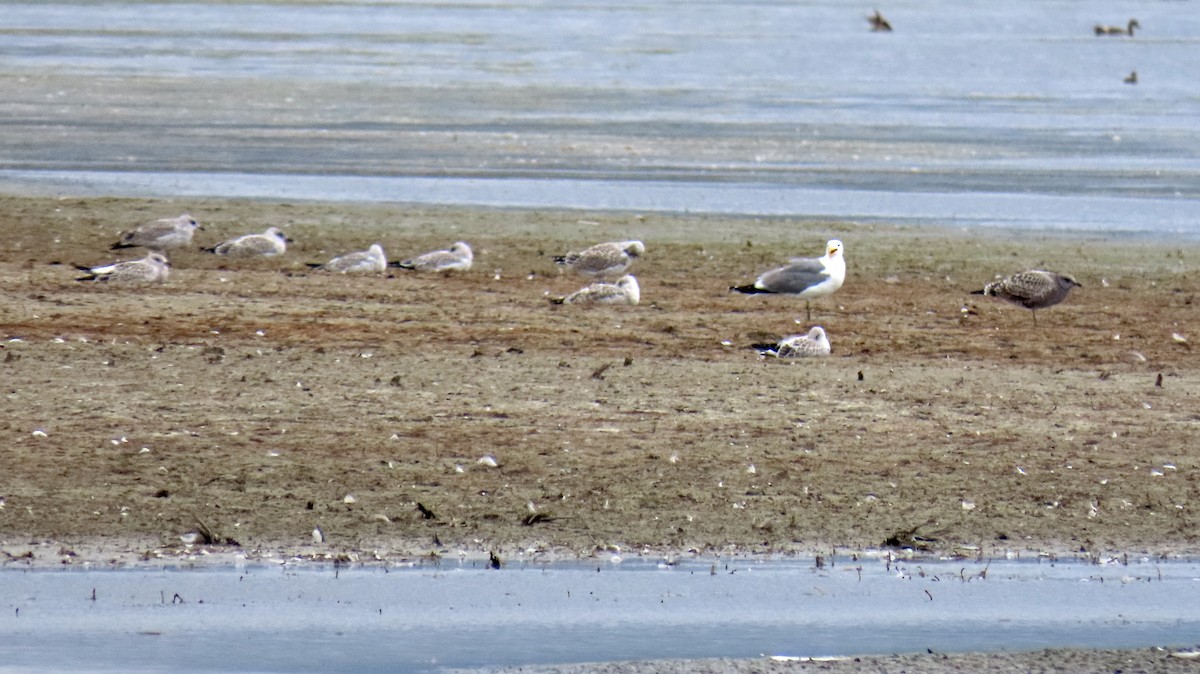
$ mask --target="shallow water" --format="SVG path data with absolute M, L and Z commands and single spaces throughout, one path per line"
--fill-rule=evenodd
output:
M 812 560 L 754 562 L 689 560 L 673 567 L 642 561 L 510 565 L 496 572 L 474 563 L 412 568 L 252 565 L 238 568 L 0 571 L 0 670 L 118 671 L 437 671 L 444 668 L 667 658 L 803 656 L 1038 649 L 1053 646 L 1098 647 L 1192 646 L 1200 630 L 1200 608 L 1191 599 L 1200 580 L 1200 563 L 1139 560 L 1130 563 L 925 561 L 892 563 L 840 558 L 833 567 L 817 568 Z
M 1200 87 L 1193 75 L 1200 61 L 1200 17 L 1174 3 L 995 3 L 973 0 L 902 4 L 888 10 L 895 33 L 870 34 L 862 11 L 837 0 L 796 3 L 722 1 L 433 3 L 366 1 L 255 4 L 231 2 L 1 3 L 0 54 L 6 97 L 0 108 L 0 189 L 97 194 L 248 196 L 776 214 L 938 224 L 1200 235 Z M 1144 28 L 1134 38 L 1093 36 L 1093 23 L 1120 24 L 1136 15 Z M 1127 86 L 1121 79 L 1136 68 L 1140 83 Z

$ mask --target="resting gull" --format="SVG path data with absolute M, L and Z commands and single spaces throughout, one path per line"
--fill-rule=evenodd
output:
M 637 305 L 640 300 L 640 287 L 635 277 L 631 275 L 625 275 L 615 283 L 594 283 L 587 286 L 562 298 L 555 298 L 550 301 L 556 304 L 602 304 Z
M 351 273 L 380 273 L 386 271 L 387 263 L 384 252 L 380 244 L 376 243 L 370 246 L 367 250 L 348 253 L 334 258 L 323 264 L 308 263 L 310 268 L 346 274 Z
M 285 253 L 287 244 L 291 241 L 281 230 L 275 227 L 270 227 L 262 233 L 244 235 L 227 240 L 204 250 L 222 256 L 247 258 L 277 256 Z
M 473 261 L 473 252 L 467 243 L 459 241 L 453 244 L 449 249 L 429 252 L 403 261 L 389 263 L 389 267 L 394 267 L 425 272 L 466 271 L 471 268 Z
M 827 242 L 825 256 L 817 258 L 794 259 L 787 265 L 764 273 L 752 284 L 731 287 L 731 290 L 749 294 L 764 293 L 788 294 L 797 296 L 806 300 L 806 314 L 811 321 L 810 299 L 828 296 L 840 288 L 844 282 L 846 270 L 842 241 L 834 239 Z
M 115 250 L 133 247 L 144 247 L 152 250 L 161 251 L 191 245 L 194 231 L 201 228 L 197 221 L 186 213 L 175 218 L 164 218 L 146 222 L 120 234 L 118 242 L 112 244 L 110 250 Z
M 76 281 L 94 281 L 110 283 L 165 283 L 169 274 L 169 263 L 167 257 L 161 253 L 152 251 L 145 258 L 92 267 L 76 265 L 78 269 L 87 272 L 87 276 L 77 277 Z
M 972 293 L 998 297 L 1031 310 L 1036 326 L 1036 310 L 1052 306 L 1063 301 L 1073 287 L 1082 287 L 1072 276 L 1043 270 L 1031 270 L 1018 273 L 1006 278 L 986 284 L 982 290 L 971 291 Z
M 829 355 L 831 351 L 831 346 L 823 327 L 815 326 L 805 335 L 793 335 L 782 339 L 777 343 L 752 344 L 752 347 L 756 349 L 763 355 L 773 355 L 779 358 L 822 356 Z
M 636 258 L 646 253 L 643 242 L 636 240 L 600 243 L 580 251 L 573 251 L 561 256 L 555 256 L 554 261 L 560 265 L 585 276 L 600 277 L 618 276 L 625 273 Z

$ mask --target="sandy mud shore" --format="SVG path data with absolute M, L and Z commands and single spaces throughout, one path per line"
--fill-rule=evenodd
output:
M 170 549 L 198 526 L 245 549 L 414 555 L 640 552 L 701 554 L 819 552 L 890 546 L 983 557 L 1044 551 L 1093 555 L 1194 553 L 1197 548 L 1198 368 L 1188 333 L 1196 318 L 1196 247 L 1134 241 L 690 216 L 446 209 L 214 200 L 160 201 L 4 197 L 0 203 L 5 243 L 0 258 L 6 472 L 0 521 L 6 553 L 21 555 L 32 542 Z M 731 294 L 728 288 L 794 256 L 816 256 L 835 235 L 845 241 L 849 280 L 834 297 L 815 301 L 813 323 L 826 327 L 834 349 L 830 358 L 789 362 L 761 358 L 747 345 L 808 330 L 799 299 Z M 74 266 L 141 256 L 140 251 L 108 251 L 120 231 L 139 221 L 187 211 L 203 223 L 194 247 L 172 253 L 173 272 L 167 284 L 131 288 L 80 282 Z M 557 270 L 550 257 L 593 241 L 644 239 L 648 252 L 632 269 L 642 285 L 642 303 L 635 307 L 558 307 L 549 302 L 586 282 Z M 467 273 L 346 276 L 311 271 L 305 265 L 380 241 L 392 260 L 461 240 L 475 246 L 475 266 Z M 995 276 L 1032 266 L 1070 272 L 1083 284 L 1064 304 L 1038 313 L 968 293 Z M 281 258 L 240 262 L 204 253 L 198 247 L 279 225 L 295 241 Z M 327 542 L 310 543 L 318 525 Z

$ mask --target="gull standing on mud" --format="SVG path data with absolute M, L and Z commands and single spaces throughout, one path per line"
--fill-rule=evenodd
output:
M 186 213 L 175 218 L 163 218 L 143 223 L 120 234 L 118 241 L 111 246 L 109 250 L 115 250 L 133 247 L 143 247 L 156 251 L 163 251 L 190 245 L 195 231 L 201 228 L 197 221 Z
M 1052 306 L 1063 301 L 1073 287 L 1083 287 L 1071 275 L 1041 270 L 1031 270 L 1018 273 L 1006 278 L 986 284 L 983 289 L 971 293 L 998 297 L 1031 310 L 1034 324 L 1036 326 L 1036 310 Z
M 453 244 L 449 249 L 430 252 L 403 261 L 390 263 L 389 267 L 394 267 L 424 272 L 467 271 L 471 268 L 473 261 L 473 252 L 467 243 L 459 241 Z
M 625 273 L 636 258 L 646 253 L 643 242 L 636 240 L 625 241 L 600 243 L 580 251 L 572 251 L 564 255 L 554 257 L 555 263 L 583 275 L 593 277 L 609 277 L 618 276 Z
M 640 301 L 640 287 L 635 277 L 631 275 L 625 275 L 614 284 L 610 283 L 593 283 L 562 298 L 552 298 L 551 302 L 557 304 L 600 304 L 637 305 Z
M 169 263 L 167 257 L 161 253 L 152 250 L 145 258 L 92 267 L 75 265 L 77 269 L 87 272 L 88 275 L 76 278 L 77 281 L 95 281 L 109 283 L 127 283 L 132 284 L 165 283 L 169 274 Z
M 807 334 L 785 337 L 775 344 L 765 343 L 752 345 L 761 355 L 768 356 L 773 355 L 778 358 L 808 357 L 829 355 L 831 351 L 831 346 L 823 327 L 815 326 Z
M 730 290 L 750 294 L 766 293 L 795 295 L 806 300 L 806 315 L 811 320 L 810 299 L 828 296 L 840 288 L 845 281 L 846 267 L 843 252 L 843 245 L 840 240 L 834 239 L 827 242 L 825 256 L 817 258 L 794 259 L 787 265 L 764 273 L 752 284 L 731 287 Z
M 262 233 L 244 235 L 227 240 L 204 250 L 222 256 L 245 258 L 278 256 L 285 253 L 287 245 L 291 240 L 279 229 L 275 227 L 270 227 Z
M 322 270 L 345 274 L 358 273 L 381 273 L 387 270 L 387 261 L 383 250 L 380 244 L 375 243 L 366 250 L 348 253 L 334 258 L 323 264 L 309 263 L 308 266 L 313 269 Z

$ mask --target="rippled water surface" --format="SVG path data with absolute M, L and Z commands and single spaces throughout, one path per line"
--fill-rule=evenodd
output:
M 40 671 L 432 671 L 445 668 L 669 658 L 857 655 L 923 651 L 1032 650 L 1052 646 L 1096 647 L 1193 646 L 1200 631 L 1200 609 L 1194 601 L 1200 566 L 1191 562 L 1112 560 L 1106 564 L 993 561 L 893 562 L 843 559 L 819 569 L 812 559 L 770 562 L 691 560 L 672 567 L 644 561 L 511 565 L 494 572 L 482 564 L 444 564 L 437 568 L 306 568 L 287 565 L 189 569 L 0 571 L 0 671 L 34 666 Z
M 0 190 L 64 193 L 189 194 L 727 212 L 1043 228 L 1200 235 L 1200 16 L 1173 2 L 902 2 L 886 8 L 894 33 L 870 33 L 863 10 L 840 2 L 626 1 L 348 2 L 0 2 L 0 112 Z M 1094 23 L 1122 24 L 1133 15 L 1144 28 L 1133 37 L 1094 36 Z M 298 184 L 285 178 L 299 173 L 315 179 Z M 1138 84 L 1122 82 L 1135 69 Z

